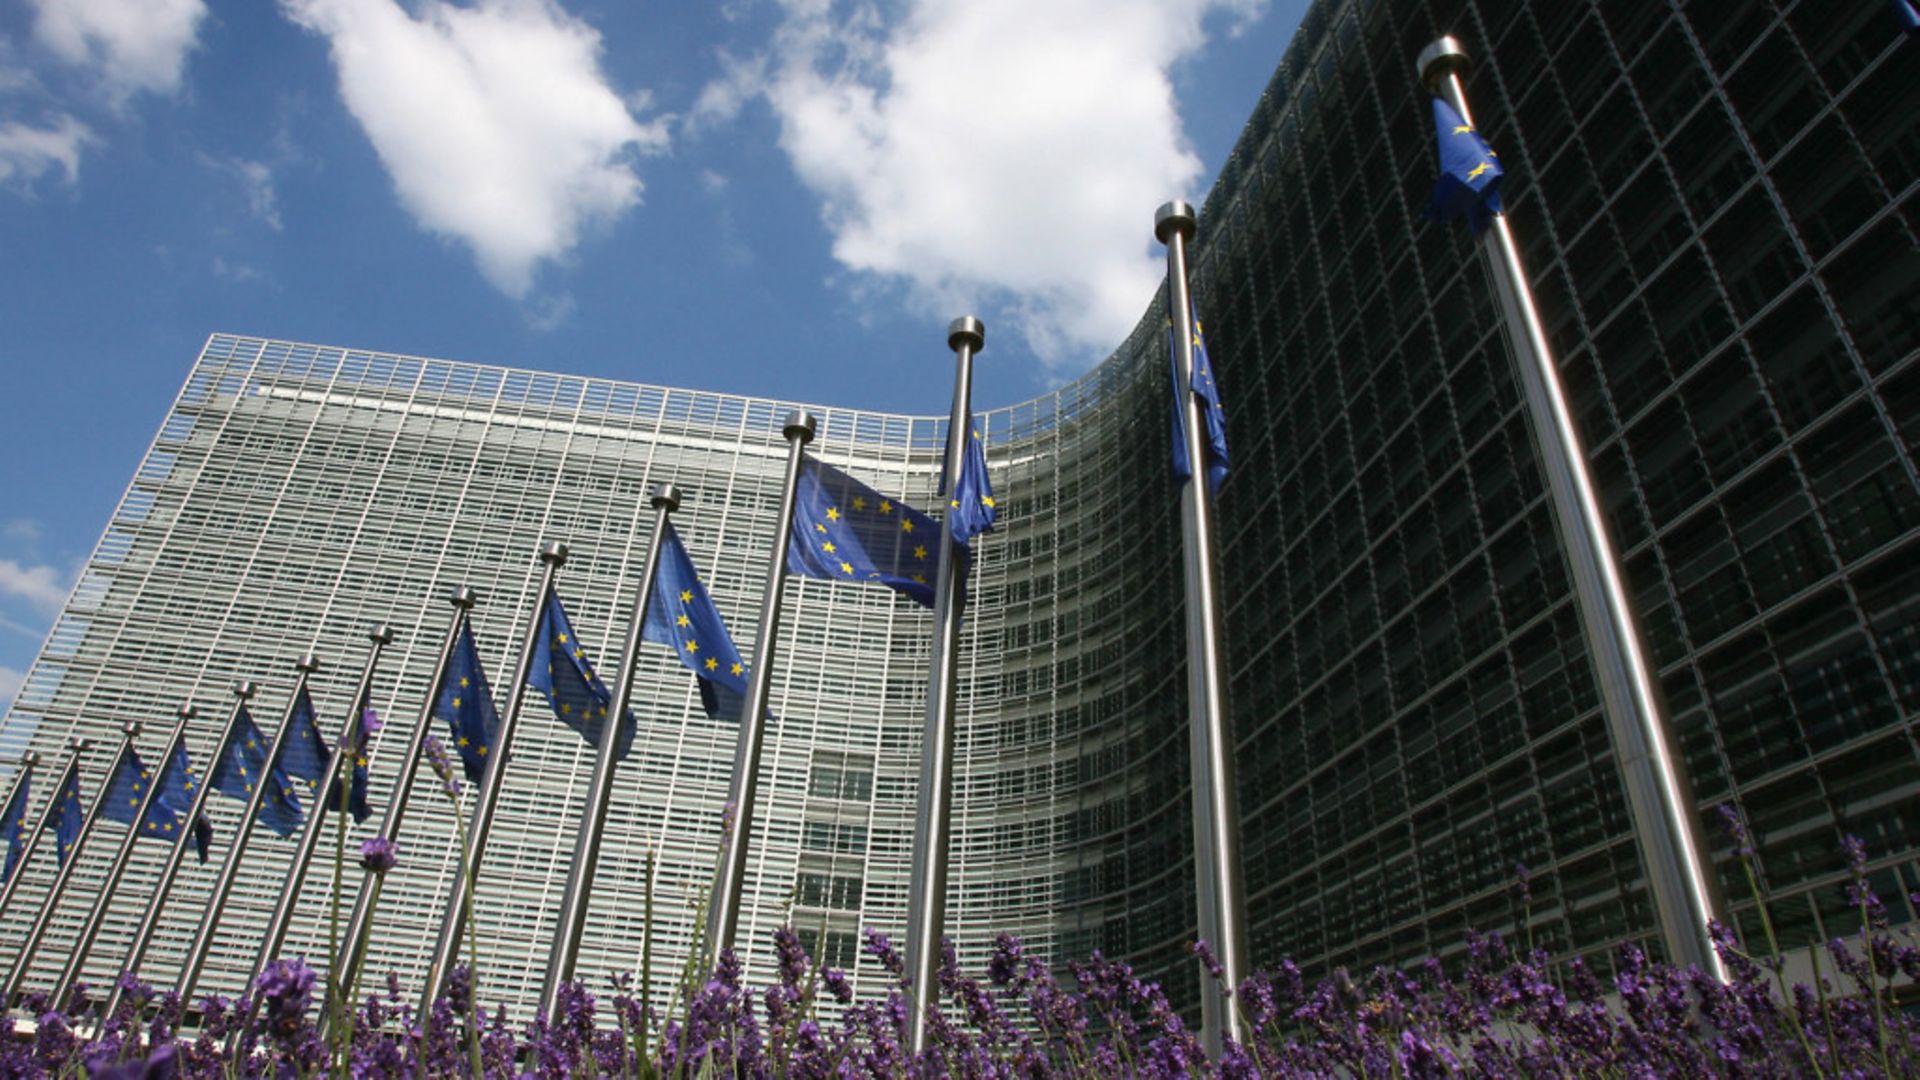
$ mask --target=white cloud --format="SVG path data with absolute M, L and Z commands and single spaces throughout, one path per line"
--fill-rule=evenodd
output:
M 53 567 L 45 565 L 24 565 L 11 559 L 0 559 L 0 594 L 22 598 L 37 608 L 50 613 L 60 610 L 67 597 L 67 586 L 63 577 Z
M 0 712 L 4 712 L 11 704 L 24 682 L 25 672 L 8 666 L 0 665 Z
M 734 61 L 693 110 L 696 118 L 726 119 L 756 90 L 771 104 L 781 124 L 781 144 L 802 180 L 821 198 L 835 257 L 848 268 L 883 281 L 905 281 L 914 300 L 940 315 L 972 310 L 1005 319 L 1052 368 L 1074 367 L 1114 346 L 1132 329 L 1163 273 L 1163 256 L 1151 233 L 1152 210 L 1171 197 L 1192 197 L 1203 167 L 1184 140 L 1169 71 L 1204 46 L 1203 17 L 1217 9 L 1250 20 L 1265 7 L 1261 0 L 913 0 L 906 14 L 888 26 L 871 6 L 792 0 L 764 72 Z
M 515 298 L 526 296 L 538 264 L 566 255 L 589 229 L 615 219 L 638 203 L 643 185 L 630 164 L 634 153 L 664 150 L 667 140 L 664 122 L 639 123 L 599 70 L 600 34 L 549 0 L 479 0 L 471 6 L 420 0 L 410 13 L 391 0 L 282 0 L 283 11 L 297 23 L 328 38 L 343 98 L 382 159 L 401 201 L 423 227 L 469 245 L 487 279 Z
M 0 123 L 0 183 L 9 182 L 30 183 L 57 166 L 63 173 L 65 181 L 70 184 L 76 180 L 82 148 L 96 140 L 89 129 L 71 116 L 62 115 L 50 128 L 37 128 L 16 122 Z
M 179 88 L 187 54 L 196 45 L 198 29 L 208 10 L 203 0 L 31 0 L 37 11 L 35 30 L 38 40 L 63 60 L 89 69 L 116 103 L 139 91 L 171 94 Z

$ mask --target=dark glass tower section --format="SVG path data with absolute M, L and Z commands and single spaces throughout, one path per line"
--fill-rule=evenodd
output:
M 1350 0 L 1313 6 L 1203 211 L 1195 285 L 1228 412 L 1237 468 L 1221 499 L 1227 628 L 1256 962 L 1291 955 L 1314 972 L 1458 953 L 1465 928 L 1510 929 L 1522 918 L 1510 889 L 1516 863 L 1532 869 L 1532 935 L 1554 953 L 1605 956 L 1623 939 L 1659 949 L 1648 895 L 1516 381 L 1471 237 L 1420 219 L 1435 169 L 1429 113 L 1412 58 L 1438 34 L 1457 34 L 1478 63 L 1467 87 L 1480 126 L 1506 163 L 1506 202 L 1564 372 L 1702 811 L 1734 801 L 1757 828 L 1761 881 L 1787 945 L 1849 931 L 1840 835 L 1866 839 L 1880 892 L 1905 920 L 1920 847 L 1920 770 L 1913 722 L 1920 707 L 1920 260 L 1914 51 L 1882 4 Z M 1720 831 L 1709 824 L 1721 877 L 1742 925 L 1755 927 L 1754 904 Z

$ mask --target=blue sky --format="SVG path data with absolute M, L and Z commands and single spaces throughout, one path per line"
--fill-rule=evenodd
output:
M 215 330 L 907 412 L 943 413 L 951 389 L 945 323 L 971 311 L 988 323 L 974 401 L 982 409 L 1024 399 L 1085 371 L 1129 331 L 1161 275 L 1151 213 L 1170 196 L 1200 201 L 1300 20 L 1301 0 L 0 0 L 0 500 L 0 708 L 11 696 L 205 336 Z

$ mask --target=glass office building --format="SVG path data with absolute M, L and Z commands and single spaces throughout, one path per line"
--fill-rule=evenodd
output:
M 1467 94 L 1507 169 L 1506 198 L 1574 403 L 1701 808 L 1736 801 L 1753 822 L 1775 925 L 1794 943 L 1849 930 L 1838 837 L 1860 834 L 1898 920 L 1920 856 L 1920 258 L 1920 97 L 1907 77 L 1912 48 L 1881 5 L 1350 0 L 1313 5 L 1203 208 L 1193 282 L 1227 409 L 1236 467 L 1219 500 L 1225 627 L 1255 963 L 1293 956 L 1309 972 L 1459 953 L 1464 930 L 1514 927 L 1513 866 L 1531 868 L 1533 937 L 1558 955 L 1604 957 L 1622 939 L 1658 946 L 1651 906 L 1515 378 L 1470 236 L 1420 220 L 1434 172 L 1431 123 L 1412 57 L 1439 33 L 1456 33 L 1478 61 Z M 119 720 L 149 720 L 148 753 L 182 700 L 202 707 L 191 750 L 210 754 L 236 677 L 263 682 L 254 712 L 270 729 L 304 650 L 323 654 L 315 696 L 336 728 L 373 621 L 398 629 L 373 695 L 396 740 L 418 715 L 455 584 L 481 591 L 475 625 L 502 697 L 546 539 L 573 546 L 559 583 L 591 655 L 611 670 L 650 526 L 649 486 L 671 480 L 687 492 L 678 526 L 745 650 L 773 537 L 785 402 L 218 335 L 203 348 L 0 732 L 0 754 L 93 736 L 84 783 L 97 791 Z M 1179 528 L 1168 451 L 1163 298 L 1108 360 L 1073 385 L 985 417 L 1002 525 L 982 543 L 963 637 L 951 924 L 970 960 L 1008 929 L 1065 959 L 1102 948 L 1191 993 L 1194 927 Z M 741 937 L 764 966 L 768 930 L 789 918 L 836 964 L 853 964 L 857 929 L 903 926 L 930 615 L 882 589 L 790 582 Z M 690 677 L 662 649 L 647 647 L 636 670 L 640 749 L 620 770 L 580 971 L 592 981 L 639 963 L 646 853 L 659 858 L 654 917 L 663 970 L 682 956 L 717 843 L 734 733 L 701 714 Z M 531 1005 L 566 872 L 591 751 L 535 701 L 522 725 L 478 896 L 486 998 Z M 371 966 L 419 976 L 453 868 L 451 812 L 422 784 L 376 931 Z M 929 503 L 945 421 L 827 407 L 814 452 L 883 490 Z M 284 874 L 288 844 L 257 838 L 205 986 L 232 993 Z M 144 973 L 166 984 L 197 920 L 211 871 L 188 869 Z M 87 972 L 99 982 L 117 965 L 159 849 L 146 844 Z M 289 951 L 324 952 L 326 872 L 315 872 Z M 43 986 L 85 903 L 69 900 L 27 986 Z M 0 934 L 17 934 L 52 874 L 44 849 Z M 374 802 L 392 797 L 392 741 L 373 757 Z M 104 843 L 84 858 L 74 898 L 101 879 Z M 1743 926 L 1755 921 L 1743 881 L 1728 890 Z

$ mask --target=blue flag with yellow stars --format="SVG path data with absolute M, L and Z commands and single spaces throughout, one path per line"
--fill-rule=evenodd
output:
M 1444 100 L 1434 97 L 1432 103 L 1440 163 L 1440 176 L 1433 189 L 1426 214 L 1431 219 L 1444 222 L 1466 217 L 1476 236 L 1484 231 L 1494 215 L 1502 211 L 1499 189 L 1503 171 L 1495 153 L 1481 136 Z
M 984 443 L 977 430 L 969 430 L 960 475 L 949 503 L 946 524 L 956 544 L 969 549 L 972 538 L 982 533 L 991 531 L 997 516 L 997 509 L 984 454 Z
M 16 866 L 25 853 L 28 839 L 27 812 L 30 801 L 31 773 L 23 778 L 0 818 L 0 836 L 4 836 L 6 845 L 4 873 L 0 873 L 0 882 L 10 880 Z
M 184 743 L 176 745 L 174 753 L 162 775 L 160 789 L 160 798 L 168 803 L 178 817 L 191 808 L 200 780 L 199 776 L 192 770 Z M 210 820 L 202 813 L 193 823 L 192 832 L 200 862 L 206 863 L 213 831 Z
M 649 598 L 643 629 L 643 639 L 673 648 L 681 663 L 697 676 L 704 709 L 711 719 L 738 719 L 747 688 L 746 667 L 712 599 L 698 577 L 692 561 L 669 521 L 663 536 L 653 590 Z
M 348 808 L 356 823 L 364 823 L 373 813 L 368 800 L 369 779 L 369 746 L 371 734 L 377 727 L 373 710 L 364 707 L 352 724 L 346 749 L 348 759 L 345 765 L 351 769 Z M 330 792 L 331 805 L 338 807 L 340 797 L 337 779 L 336 785 Z
M 469 621 L 463 621 L 433 712 L 450 726 L 452 743 L 459 755 L 468 781 L 478 784 L 483 777 L 486 761 L 500 723 Z
M 596 675 L 573 628 L 557 593 L 549 593 L 540 621 L 528 684 L 544 694 L 557 717 L 597 748 L 611 700 L 611 694 Z M 614 761 L 624 760 L 631 748 L 636 725 L 630 712 L 621 717 L 614 749 Z
M 937 565 L 937 527 L 926 515 L 904 503 L 884 497 L 835 467 L 806 458 L 798 478 L 793 525 L 788 544 L 788 573 L 827 580 L 881 583 L 929 608 L 934 604 L 933 578 Z
M 288 837 L 299 828 L 303 816 L 292 781 L 281 767 L 266 770 L 271 748 L 243 705 L 237 711 L 219 759 L 214 767 L 209 781 L 215 790 L 243 802 L 250 801 L 258 783 L 265 781 L 268 785 L 259 813 L 259 820 L 280 837 Z
M 136 828 L 141 835 L 173 840 L 179 833 L 179 811 L 169 799 L 166 783 L 148 804 L 144 821 L 135 827 L 135 816 L 153 778 L 151 771 L 143 764 L 135 751 L 129 749 L 109 781 L 104 814 L 108 819 Z
M 53 807 L 57 862 L 63 867 L 69 854 L 78 843 L 85 821 L 85 810 L 81 804 L 78 773 L 78 768 L 68 770 L 61 790 L 55 793 Z
M 1224 412 L 1197 312 L 1190 307 L 1190 323 L 1193 329 L 1192 346 L 1193 357 L 1192 392 L 1200 398 L 1205 434 L 1204 445 L 1209 492 L 1217 492 L 1230 469 Z M 1184 432 L 1184 411 L 1179 396 L 1178 353 L 1174 347 L 1173 328 L 1169 319 L 1168 333 L 1174 402 L 1172 425 L 1174 473 L 1179 484 L 1186 482 L 1192 475 Z
M 306 688 L 302 685 L 295 699 L 291 720 L 288 726 L 287 745 L 281 752 L 279 766 L 289 776 L 306 781 L 308 793 L 317 792 L 319 782 L 324 777 L 330 754 L 328 743 L 318 728 L 313 704 Z

